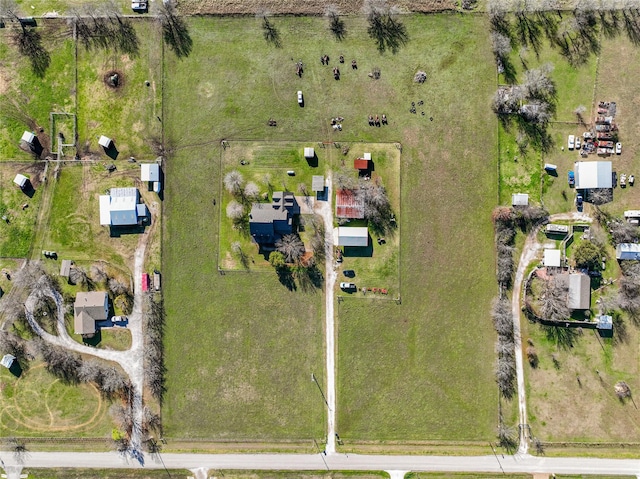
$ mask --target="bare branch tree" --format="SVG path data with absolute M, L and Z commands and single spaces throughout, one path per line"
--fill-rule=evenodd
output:
M 237 170 L 233 170 L 224 176 L 223 183 L 228 192 L 234 195 L 238 195 L 242 193 L 244 183 L 244 179 L 241 173 Z
M 276 241 L 275 245 L 277 251 L 281 252 L 284 256 L 286 261 L 290 263 L 298 263 L 305 252 L 305 248 L 303 242 L 297 234 L 290 234 L 282 236 L 282 238 Z

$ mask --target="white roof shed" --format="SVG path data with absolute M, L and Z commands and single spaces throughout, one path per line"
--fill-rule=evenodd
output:
M 609 161 L 580 161 L 575 163 L 574 167 L 575 175 L 575 188 L 579 190 L 584 189 L 613 188 L 612 173 L 612 163 Z
M 527 194 L 519 193 L 516 193 L 512 194 L 512 206 L 528 206 L 529 202 L 529 195 Z
M 103 135 L 101 135 L 98 142 L 100 146 L 101 146 L 108 149 L 109 148 L 110 148 L 112 141 L 110 138 Z
M 21 188 L 24 188 L 28 180 L 29 179 L 25 176 L 21 174 L 17 174 L 14 179 L 13 182 Z
M 544 249 L 544 258 L 543 263 L 545 267 L 561 267 L 561 251 L 558 249 Z
M 141 181 L 150 182 L 155 182 L 160 181 L 160 166 L 156 163 L 146 163 L 141 165 Z
M 10 369 L 16 359 L 16 357 L 11 354 L 5 354 L 0 361 L 0 365 L 4 366 L 5 368 Z
M 364 247 L 368 246 L 368 227 L 337 227 L 334 232 L 335 241 L 338 246 L 347 246 Z
M 315 157 L 315 153 L 314 148 L 310 147 L 305 147 L 304 150 L 304 157 L 307 159 L 312 159 Z
M 616 259 L 621 260 L 640 260 L 640 244 L 632 243 L 621 243 L 616 246 Z
M 312 178 L 312 191 L 316 192 L 320 192 L 324 191 L 325 185 L 324 175 L 313 175 Z
M 35 139 L 35 134 L 31 132 L 27 131 L 24 131 L 23 136 L 22 134 L 21 140 L 24 141 L 29 144 L 33 144 Z

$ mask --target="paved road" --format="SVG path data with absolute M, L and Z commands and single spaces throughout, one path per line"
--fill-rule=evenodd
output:
M 143 467 L 136 460 L 124 458 L 116 453 L 75 453 L 65 452 L 35 453 L 27 455 L 24 465 L 27 473 L 29 467 L 55 468 L 62 467 L 95 468 L 145 468 L 160 469 L 166 466 L 170 469 L 189 469 L 193 470 L 201 468 L 216 469 L 297 470 L 326 470 L 325 463 L 332 470 L 378 471 L 382 470 L 464 472 L 519 473 L 594 474 L 627 475 L 640 475 L 640 460 L 627 460 L 584 458 L 555 458 L 535 457 L 527 455 L 503 456 L 394 456 L 342 454 L 314 455 L 268 454 L 240 454 L 226 455 L 198 454 L 162 454 L 162 463 L 157 456 L 151 457 L 147 456 Z M 3 453 L 4 462 L 8 467 L 17 463 L 10 453 Z

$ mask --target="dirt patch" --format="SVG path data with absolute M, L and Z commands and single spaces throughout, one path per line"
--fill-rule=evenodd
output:
M 322 0 L 194 0 L 189 2 L 180 2 L 178 8 L 181 14 L 201 15 L 205 14 L 226 15 L 252 15 L 260 11 L 267 11 L 273 14 L 320 15 L 324 13 L 327 2 Z M 401 0 L 395 3 L 402 12 L 438 12 L 456 9 L 455 1 L 451 0 L 428 0 L 424 1 L 408 0 Z M 364 0 L 337 0 L 332 2 L 341 14 L 353 14 L 362 13 Z
M 109 89 L 117 91 L 123 87 L 125 83 L 125 79 L 124 75 L 121 71 L 117 70 L 111 70 L 103 75 L 103 82 Z

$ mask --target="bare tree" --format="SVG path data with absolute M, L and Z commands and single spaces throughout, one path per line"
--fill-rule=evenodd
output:
M 570 315 L 570 311 L 567 304 L 568 287 L 566 283 L 559 280 L 555 276 L 544 283 L 544 287 L 543 294 L 539 297 L 540 305 L 540 312 L 543 318 L 558 321 L 565 321 Z
M 237 170 L 233 170 L 224 176 L 223 183 L 228 192 L 234 195 L 240 195 L 243 191 L 244 179 L 241 173 Z
M 303 242 L 297 234 L 289 234 L 284 236 L 275 242 L 276 250 L 282 253 L 288 263 L 298 263 L 306 251 Z
M 329 20 L 329 29 L 334 36 L 337 40 L 341 40 L 345 37 L 346 33 L 346 28 L 344 22 L 340 17 L 338 7 L 333 4 L 329 4 L 325 9 L 325 15 Z
M 514 451 L 517 447 L 517 436 L 515 433 L 515 429 L 506 425 L 501 421 L 498 427 L 497 436 L 500 446 L 504 448 L 509 452 Z
M 555 95 L 555 84 L 548 75 L 553 71 L 553 66 L 549 63 L 548 63 L 537 69 L 532 69 L 525 71 L 525 79 L 523 84 L 527 97 L 533 99 L 538 99 L 547 100 L 551 98 Z
M 503 357 L 498 357 L 496 365 L 496 380 L 500 393 L 504 398 L 509 399 L 513 398 L 516 390 L 515 385 L 516 376 L 515 363 L 511 358 Z
M 539 359 L 535 347 L 531 345 L 530 344 L 527 348 L 526 352 L 528 361 L 531 367 L 535 369 L 538 367 L 539 363 Z
M 248 257 L 244 251 L 240 242 L 236 241 L 231 244 L 231 250 L 234 255 L 239 259 L 241 263 L 244 268 L 248 268 L 249 264 Z
M 108 279 L 108 287 L 114 296 L 118 296 L 124 294 L 130 294 L 128 286 L 116 278 L 112 277 Z
M 495 329 L 499 335 L 507 337 L 513 338 L 513 317 L 510 304 L 506 297 L 501 299 L 496 299 L 493 304 L 492 317 Z
M 227 218 L 234 220 L 239 220 L 245 215 L 245 211 L 244 206 L 240 203 L 234 200 L 233 200 L 228 203 L 226 210 Z
M 498 58 L 502 58 L 507 57 L 510 53 L 512 49 L 511 42 L 510 38 L 506 35 L 500 32 L 496 31 L 492 31 L 491 34 L 492 48 L 494 53 Z
M 244 190 L 244 196 L 250 199 L 255 199 L 259 196 L 260 192 L 260 190 L 256 183 L 252 182 L 248 182 L 245 187 Z
M 25 440 L 21 438 L 9 437 L 7 440 L 7 444 L 10 450 L 13 452 L 15 460 L 20 464 L 24 464 L 29 452 L 27 448 Z
M 69 273 L 69 279 L 72 284 L 82 286 L 88 286 L 90 283 L 90 279 L 85 269 L 78 266 L 70 268 Z
M 585 125 L 584 117 L 583 116 L 587 109 L 584 105 L 580 105 L 574 109 L 574 113 L 580 123 L 580 124 Z
M 90 269 L 90 276 L 93 282 L 96 283 L 103 283 L 107 281 L 108 277 L 106 273 L 102 267 L 98 265 L 92 265 Z

